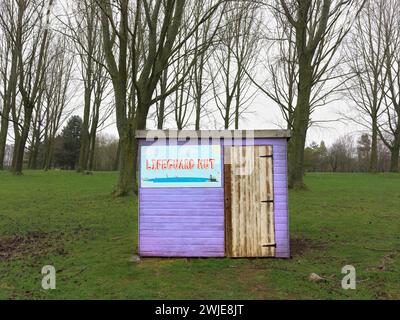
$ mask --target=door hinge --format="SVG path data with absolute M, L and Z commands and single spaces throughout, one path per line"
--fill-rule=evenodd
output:
M 267 200 L 265 201 L 260 201 L 263 203 L 274 203 L 274 200 Z
M 277 244 L 275 243 L 272 244 L 262 245 L 263 248 L 276 248 L 277 246 Z
M 271 158 L 272 160 L 273 156 L 274 155 L 267 155 L 265 156 L 260 156 L 260 158 Z

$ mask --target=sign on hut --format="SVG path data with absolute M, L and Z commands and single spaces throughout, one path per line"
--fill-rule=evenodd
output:
M 288 222 L 287 153 L 287 142 L 290 136 L 290 131 L 138 131 L 139 151 L 139 255 L 143 257 L 269 257 L 290 258 Z

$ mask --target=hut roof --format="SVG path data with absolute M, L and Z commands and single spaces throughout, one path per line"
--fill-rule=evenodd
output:
M 155 138 L 162 139 L 181 139 L 194 138 L 205 139 L 234 138 L 232 139 L 251 138 L 257 139 L 264 138 L 283 138 L 290 139 L 291 135 L 291 130 L 202 130 L 198 131 L 194 130 L 180 130 L 182 131 L 174 130 L 137 130 L 136 133 L 136 138 L 139 139 Z

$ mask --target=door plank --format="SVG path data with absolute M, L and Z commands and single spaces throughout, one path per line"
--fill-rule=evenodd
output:
M 224 150 L 224 185 L 225 219 L 225 255 L 229 257 L 232 256 L 232 179 L 231 170 L 232 172 L 231 163 L 231 147 L 226 147 Z
M 226 203 L 226 251 L 228 256 L 235 257 L 268 257 L 275 256 L 275 247 L 264 247 L 262 246 L 275 243 L 273 208 L 273 203 L 263 203 L 263 201 L 269 200 L 273 200 L 273 161 L 271 157 L 264 157 L 272 155 L 272 146 L 254 146 L 250 147 L 227 147 L 225 156 L 229 158 L 231 165 L 225 167 L 225 191 L 226 195 L 231 195 L 230 202 L 226 196 L 226 201 L 231 203 Z

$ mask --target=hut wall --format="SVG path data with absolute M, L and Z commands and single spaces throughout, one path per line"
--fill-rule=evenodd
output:
M 139 252 L 140 256 L 161 257 L 225 257 L 224 234 L 224 191 L 222 182 L 222 188 L 142 188 L 139 184 Z M 288 219 L 287 165 L 287 139 L 256 139 L 252 141 L 224 141 L 222 145 L 272 145 L 274 156 L 274 185 L 275 231 L 277 244 L 276 257 L 281 258 L 290 258 Z M 152 145 L 153 143 L 140 139 L 139 147 Z M 221 156 L 223 161 L 223 147 Z M 156 145 L 161 145 L 159 140 Z

